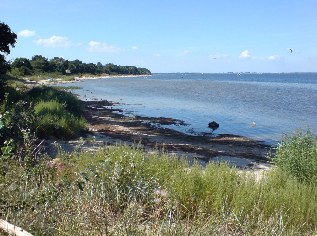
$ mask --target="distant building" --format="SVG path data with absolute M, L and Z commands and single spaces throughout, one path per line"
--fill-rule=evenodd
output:
M 71 74 L 71 72 L 68 68 L 67 70 L 65 70 L 66 75 L 67 74 Z

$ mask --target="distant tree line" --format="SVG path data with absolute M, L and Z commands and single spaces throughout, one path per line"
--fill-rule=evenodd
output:
M 148 69 L 144 68 L 140 68 L 133 66 L 123 66 L 117 65 L 110 63 L 103 65 L 99 61 L 97 64 L 91 63 L 85 63 L 79 60 L 70 61 L 60 57 L 55 57 L 49 60 L 41 55 L 34 55 L 31 60 L 24 58 L 20 57 L 15 59 L 10 65 L 10 71 L 13 75 L 22 76 L 38 74 L 49 73 L 57 73 L 65 75 L 70 74 L 92 74 L 96 75 L 100 74 L 119 75 L 125 74 L 126 75 L 146 75 L 151 73 Z

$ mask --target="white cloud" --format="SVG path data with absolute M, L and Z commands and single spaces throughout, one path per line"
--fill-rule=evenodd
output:
M 66 37 L 58 36 L 51 36 L 50 38 L 44 39 L 39 39 L 35 42 L 39 45 L 45 47 L 54 47 L 52 48 L 61 47 L 70 47 L 72 44 L 70 40 Z
M 246 59 L 251 58 L 250 52 L 247 50 L 245 50 L 241 52 L 239 57 L 241 58 L 245 58 Z
M 130 49 L 135 50 L 139 49 L 138 48 L 137 46 L 134 46 Z
M 25 30 L 20 31 L 17 35 L 20 37 L 31 37 L 35 35 L 35 31 L 33 31 L 25 29 Z
M 109 45 L 106 43 L 104 43 L 96 41 L 90 41 L 88 45 L 88 51 L 93 52 L 98 52 L 109 53 L 113 53 L 120 52 L 121 50 L 120 48 L 110 45 Z
M 280 56 L 276 55 L 271 55 L 273 56 L 270 56 L 266 59 L 271 60 L 276 60 L 280 59 Z
M 162 56 L 161 55 L 160 53 L 156 53 L 154 54 L 153 55 L 153 56 L 158 57 Z

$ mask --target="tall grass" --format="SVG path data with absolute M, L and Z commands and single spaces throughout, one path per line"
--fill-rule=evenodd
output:
M 82 111 L 82 106 L 78 98 L 71 93 L 68 92 L 57 88 L 51 87 L 43 86 L 41 87 L 36 87 L 30 90 L 27 95 L 29 99 L 35 103 L 39 102 L 40 101 L 49 101 L 54 100 L 62 104 L 65 104 L 65 109 L 70 112 L 78 116 L 80 116 Z
M 81 117 L 82 111 L 82 106 L 78 98 L 69 92 L 57 88 L 44 86 L 42 87 L 36 87 L 30 90 L 27 95 L 29 100 L 36 104 L 34 108 L 37 119 L 36 127 L 37 135 L 41 138 L 51 138 L 70 139 L 75 138 L 84 133 L 86 129 L 87 125 L 86 121 Z
M 61 103 L 55 100 L 48 101 L 41 101 L 36 104 L 34 108 L 36 117 L 38 121 L 36 124 L 36 129 L 38 137 L 45 137 L 47 138 L 52 137 L 65 139 L 69 139 L 77 137 L 85 131 L 87 124 L 85 120 L 81 117 L 77 117 L 71 113 L 66 109 L 67 107 L 66 103 Z
M 12 167 L 5 176 L 0 176 L 0 217 L 5 218 L 31 232 L 46 235 L 98 235 L 102 234 L 121 235 L 258 235 L 313 235 L 317 233 L 317 187 L 299 181 L 279 169 L 272 171 L 259 183 L 249 176 L 243 174 L 225 164 L 210 164 L 204 169 L 198 165 L 191 166 L 185 161 L 163 154 L 148 154 L 137 148 L 119 146 L 103 148 L 93 153 L 89 152 L 62 154 L 52 167 L 44 162 L 31 172 L 11 162 Z
M 286 136 L 281 143 L 277 148 L 276 153 L 276 157 L 273 159 L 277 166 L 278 166 L 286 172 L 300 181 L 317 185 L 317 136 L 310 131 L 305 132 L 300 131 L 294 135 Z

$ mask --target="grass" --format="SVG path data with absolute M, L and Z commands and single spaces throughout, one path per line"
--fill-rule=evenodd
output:
M 42 86 L 44 87 L 36 87 L 29 91 L 28 95 L 31 101 L 35 102 L 35 106 L 34 108 L 37 119 L 36 128 L 37 134 L 39 137 L 50 138 L 70 139 L 78 137 L 86 131 L 87 123 L 81 116 L 82 112 L 82 106 L 78 98 L 72 94 L 64 90 L 52 87 Z
M 8 174 L 0 177 L 0 218 L 5 218 L 33 233 L 55 235 L 185 235 L 313 235 L 317 233 L 317 186 L 303 183 L 291 177 L 279 168 L 270 172 L 261 182 L 257 182 L 248 175 L 243 174 L 225 164 L 209 164 L 205 169 L 198 165 L 191 166 L 184 160 L 163 154 L 148 154 L 137 148 L 121 146 L 103 148 L 95 152 L 75 152 L 71 154 L 61 154 L 53 166 L 44 161 L 31 171 L 11 162 Z
M 317 185 L 317 137 L 310 131 L 305 132 L 299 131 L 294 135 L 285 137 L 278 147 L 277 150 L 276 158 L 274 158 L 276 165 L 300 181 Z
M 42 101 L 48 102 L 53 100 L 65 105 L 65 109 L 70 112 L 78 116 L 80 116 L 82 112 L 82 107 L 81 103 L 78 98 L 71 93 L 67 92 L 67 91 L 52 87 L 46 86 L 43 86 L 39 87 L 35 87 L 28 92 L 27 95 L 29 99 L 30 100 L 34 103 Z
M 2 124 L 0 128 L 0 146 L 3 146 L 6 141 L 12 140 L 12 146 L 14 150 L 18 150 L 23 139 L 22 137 L 26 130 L 33 136 L 40 138 L 49 138 L 70 139 L 78 137 L 84 133 L 87 129 L 87 123 L 82 117 L 82 105 L 78 98 L 74 95 L 62 89 L 51 87 L 41 86 L 30 88 L 26 87 L 19 79 L 8 77 L 6 83 L 4 94 L 0 94 L 0 123 Z M 23 119 L 20 118 L 23 113 Z M 19 108 L 16 104 L 20 104 Z M 20 154 L 23 155 L 24 151 Z M 1 148 L 0 153 L 1 156 Z
M 34 108 L 37 119 L 36 126 L 36 132 L 39 137 L 44 137 L 49 138 L 53 137 L 63 139 L 71 139 L 77 137 L 85 131 L 87 126 L 87 122 L 81 117 L 77 117 L 67 110 L 67 106 L 65 103 L 63 104 L 55 100 L 48 101 L 41 101 L 36 104 Z

